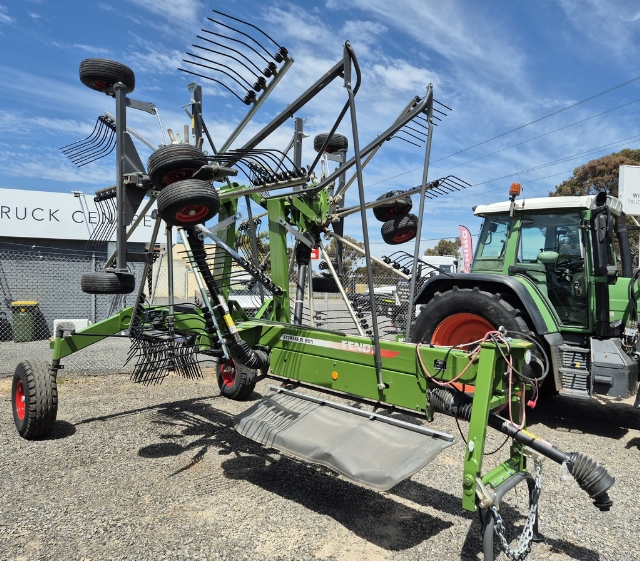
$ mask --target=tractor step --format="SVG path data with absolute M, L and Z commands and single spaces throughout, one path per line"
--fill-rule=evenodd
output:
M 267 447 L 274 448 L 298 458 L 331 468 L 348 478 L 373 489 L 385 491 L 417 472 L 437 456 L 441 451 L 455 443 L 452 435 L 402 421 L 385 415 L 369 412 L 308 395 L 271 386 L 273 392 L 244 412 L 234 418 L 234 428 L 241 434 Z

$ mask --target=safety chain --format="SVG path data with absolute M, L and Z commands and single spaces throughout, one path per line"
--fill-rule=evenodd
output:
M 495 521 L 494 530 L 500 541 L 501 548 L 509 558 L 515 561 L 522 561 L 526 558 L 530 551 L 533 538 L 534 526 L 536 521 L 538 501 L 540 496 L 542 479 L 540 462 L 536 461 L 536 468 L 535 487 L 531 494 L 531 502 L 529 514 L 516 548 L 512 549 L 505 537 L 503 522 L 496 507 L 492 507 L 492 514 Z

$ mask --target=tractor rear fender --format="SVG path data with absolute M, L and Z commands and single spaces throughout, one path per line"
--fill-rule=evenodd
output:
M 482 291 L 501 294 L 502 298 L 514 307 L 521 310 L 522 315 L 535 333 L 540 336 L 559 331 L 553 320 L 546 321 L 537 304 L 525 285 L 517 279 L 512 277 L 491 274 L 475 273 L 459 273 L 457 274 L 440 274 L 433 277 L 424 284 L 415 301 L 416 305 L 428 303 L 433 297 L 436 292 L 444 292 L 450 290 L 455 286 L 460 289 L 477 287 Z

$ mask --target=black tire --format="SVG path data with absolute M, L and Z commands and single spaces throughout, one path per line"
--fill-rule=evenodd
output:
M 417 236 L 418 218 L 412 214 L 400 215 L 384 223 L 381 229 L 382 238 L 388 245 L 396 245 L 408 242 Z
M 312 277 L 312 286 L 313 292 L 324 293 L 340 293 L 337 283 L 333 277 Z
M 446 320 L 457 314 L 468 313 L 478 316 L 487 322 L 496 330 L 502 326 L 516 338 L 519 337 L 514 333 L 523 333 L 527 335 L 534 336 L 523 318 L 519 315 L 520 311 L 504 300 L 498 292 L 494 294 L 479 290 L 478 286 L 471 289 L 454 289 L 442 293 L 436 292 L 433 299 L 425 305 L 418 316 L 410 338 L 412 343 L 431 342 L 435 331 Z M 526 366 L 524 374 L 530 377 L 538 377 L 543 373 L 542 361 L 539 351 L 533 348 L 531 365 Z M 485 334 L 478 331 L 467 340 L 455 341 L 448 341 L 447 345 L 466 343 L 482 338 Z
M 49 434 L 57 415 L 58 398 L 55 372 L 46 363 L 26 360 L 19 363 L 14 373 L 12 387 L 12 408 L 14 422 L 20 436 L 28 440 L 43 438 Z
M 203 152 L 196 147 L 189 144 L 171 144 L 160 147 L 152 153 L 147 162 L 147 168 L 149 176 L 156 189 L 161 190 L 168 185 L 183 180 L 191 178 L 194 172 L 207 164 L 207 159 Z
M 376 219 L 384 223 L 402 214 L 406 214 L 410 212 L 412 208 L 412 201 L 410 196 L 398 199 L 398 200 L 378 205 L 380 206 L 373 207 L 373 213 Z M 384 194 L 380 197 L 375 200 L 380 201 L 402 194 L 405 191 L 395 190 Z
M 348 139 L 343 135 L 335 133 L 329 141 L 325 149 L 325 152 L 330 153 L 335 153 L 341 150 L 348 150 Z M 315 136 L 314 141 L 314 149 L 317 153 L 321 150 L 324 143 L 328 136 L 328 133 L 323 133 Z
M 108 272 L 105 271 L 101 272 L 93 272 L 83 274 L 81 280 L 81 289 L 84 293 L 91 294 L 128 294 L 134 291 L 136 287 L 135 278 L 134 274 L 126 273 Z
M 254 390 L 256 383 L 257 370 L 253 370 L 231 359 L 223 366 L 220 362 L 216 366 L 216 373 L 218 386 L 222 395 L 230 399 L 241 401 L 247 399 Z
M 81 61 L 79 69 L 79 76 L 82 83 L 91 89 L 109 94 L 113 94 L 113 85 L 118 82 L 123 83 L 126 87 L 126 94 L 133 92 L 135 85 L 135 75 L 133 71 L 125 65 L 115 61 L 99 58 L 91 58 Z
M 191 226 L 204 223 L 212 218 L 217 214 L 220 207 L 219 195 L 216 190 L 211 184 L 201 180 L 188 179 L 171 184 L 161 191 L 157 198 L 158 215 L 168 224 L 175 226 Z

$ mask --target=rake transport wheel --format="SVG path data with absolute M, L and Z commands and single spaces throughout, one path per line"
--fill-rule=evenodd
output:
M 409 213 L 412 208 L 412 202 L 411 197 L 408 196 L 391 202 L 381 204 L 373 208 L 373 213 L 376 219 L 384 223 L 400 215 Z M 405 191 L 395 190 L 384 194 L 375 200 L 380 201 L 402 194 Z
M 418 218 L 412 214 L 400 215 L 384 223 L 381 229 L 382 238 L 388 245 L 398 245 L 409 241 L 415 238 L 417 234 Z
M 28 440 L 32 440 L 42 438 L 48 435 L 56 418 L 58 401 L 56 378 L 54 373 L 45 362 L 24 360 L 18 364 L 13 377 L 12 390 L 12 403 L 13 419 L 20 436 Z
M 225 364 L 219 363 L 216 366 L 217 381 L 221 394 L 229 399 L 241 401 L 247 399 L 254 390 L 256 383 L 255 378 L 257 371 L 251 369 L 230 359 Z
M 172 144 L 163 146 L 153 152 L 149 158 L 147 166 L 149 176 L 156 189 L 161 190 L 168 185 L 172 184 L 179 181 L 191 178 L 194 173 L 203 166 L 207 164 L 207 160 L 203 152 L 196 147 L 189 144 Z
M 335 153 L 341 150 L 348 150 L 348 139 L 343 135 L 334 133 L 326 147 L 324 152 L 331 153 Z M 314 139 L 314 149 L 316 152 L 320 151 L 329 133 L 321 133 L 323 134 L 316 135 Z
M 135 276 L 129 273 L 123 273 L 103 271 L 101 272 L 93 272 L 83 274 L 81 280 L 81 289 L 84 293 L 91 294 L 128 294 L 134 291 L 136 287 Z
M 313 292 L 324 293 L 340 293 L 336 280 L 332 277 L 312 277 L 312 286 Z
M 88 87 L 97 91 L 109 94 L 113 94 L 113 87 L 115 83 L 120 82 L 125 85 L 127 94 L 133 92 L 135 85 L 135 76 L 133 71 L 125 65 L 111 60 L 99 58 L 92 58 L 81 61 L 79 69 L 79 76 L 82 83 Z
M 173 183 L 161 191 L 157 198 L 157 206 L 160 217 L 168 224 L 175 226 L 191 226 L 204 223 L 216 215 L 220 207 L 220 203 L 218 193 L 210 183 L 200 180 L 188 179 Z

